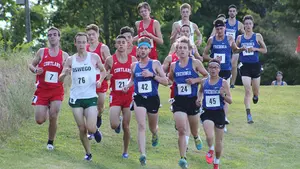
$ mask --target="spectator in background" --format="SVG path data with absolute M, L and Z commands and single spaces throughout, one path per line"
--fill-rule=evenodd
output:
M 281 79 L 283 79 L 283 73 L 280 71 L 279 70 L 276 74 L 276 80 L 273 81 L 271 85 L 278 86 L 282 86 L 287 85 L 287 83 Z
M 297 44 L 296 48 L 295 53 L 296 54 L 300 53 L 300 36 L 298 36 Z

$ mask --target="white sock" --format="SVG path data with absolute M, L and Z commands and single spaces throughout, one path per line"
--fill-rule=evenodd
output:
M 219 164 L 220 163 L 220 159 L 214 158 L 214 164 Z
M 186 145 L 188 145 L 189 141 L 189 136 L 185 136 L 186 141 Z
M 208 149 L 214 151 L 214 145 L 213 145 Z

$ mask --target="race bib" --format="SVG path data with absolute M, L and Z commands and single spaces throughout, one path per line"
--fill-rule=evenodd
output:
M 75 104 L 76 100 L 77 99 L 71 98 L 69 99 L 69 103 L 74 104 Z
M 254 52 L 248 52 L 248 48 L 252 47 L 254 46 L 246 46 L 247 50 L 245 51 L 243 51 L 243 56 L 255 55 L 254 54 Z
M 88 76 L 81 75 L 83 76 L 78 76 L 75 80 L 76 85 L 79 86 L 86 86 L 84 85 L 89 84 L 89 80 Z
M 206 96 L 205 101 L 206 99 L 206 106 L 209 107 L 219 107 L 220 105 L 220 96 L 218 95 L 214 95 L 210 96 Z
M 227 31 L 226 32 L 226 36 L 231 36 L 235 41 L 236 33 L 235 32 Z
M 116 79 L 115 82 L 115 90 L 118 91 L 122 91 L 122 90 L 125 86 L 126 85 L 128 84 L 128 79 Z
M 141 81 L 143 82 L 138 82 L 138 92 L 141 93 L 148 93 L 152 92 L 152 86 L 151 81 Z
M 45 82 L 52 83 L 58 83 L 58 72 L 56 72 L 46 71 L 45 74 Z
M 154 44 L 153 39 L 150 39 L 150 44 L 152 49 L 154 46 Z
M 36 104 L 35 103 L 37 102 L 38 96 L 34 95 L 32 101 L 32 103 Z
M 221 59 L 221 64 L 225 63 L 225 54 L 215 53 L 214 52 L 214 57 L 216 60 L 219 56 Z
M 191 86 L 192 85 L 186 84 L 177 84 L 178 94 L 179 95 L 190 95 L 192 93 Z

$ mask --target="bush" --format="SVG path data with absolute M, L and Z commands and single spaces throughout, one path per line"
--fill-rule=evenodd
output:
M 21 126 L 22 122 L 32 116 L 33 110 L 31 103 L 31 99 L 33 95 L 34 89 L 34 77 L 28 69 L 28 61 L 31 60 L 31 54 L 20 51 L 22 52 L 6 53 L 5 58 L 0 57 L 0 77 L 1 81 L 0 86 L 0 138 L 0 142 L 3 142 L 9 134 L 17 129 Z

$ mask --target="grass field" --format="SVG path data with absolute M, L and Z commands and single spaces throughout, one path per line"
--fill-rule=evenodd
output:
M 160 87 L 161 101 L 163 105 L 160 111 L 159 127 L 160 145 L 156 148 L 151 147 L 151 138 L 149 129 L 147 132 L 147 166 L 141 167 L 138 160 L 139 156 L 138 148 L 136 140 L 136 123 L 134 114 L 131 123 L 132 137 L 129 152 L 129 159 L 121 159 L 122 147 L 122 133 L 118 135 L 109 127 L 108 115 L 107 110 L 104 116 L 104 123 L 101 129 L 105 139 L 98 145 L 93 139 L 92 144 L 93 162 L 87 162 L 83 160 L 84 154 L 84 150 L 80 142 L 76 125 L 70 108 L 65 101 L 60 114 L 59 122 L 59 126 L 55 143 L 55 150 L 50 152 L 46 150 L 47 134 L 47 130 L 48 122 L 41 126 L 35 124 L 33 113 L 30 121 L 24 123 L 23 127 L 11 134 L 5 143 L 0 143 L 0 168 L 3 169 L 49 169 L 64 168 L 77 169 L 81 168 L 102 169 L 134 169 L 138 168 L 157 169 L 175 169 L 179 168 L 178 164 L 179 156 L 177 145 L 177 137 L 174 127 L 174 123 L 172 114 L 169 110 L 168 96 L 169 90 L 164 87 Z M 229 118 L 231 123 L 228 127 L 228 132 L 225 136 L 224 143 L 224 151 L 220 168 L 225 169 L 300 169 L 300 162 L 298 159 L 300 156 L 300 130 L 299 126 L 300 122 L 299 98 L 300 94 L 300 86 L 276 87 L 269 87 L 263 86 L 261 89 L 261 95 L 258 105 L 252 105 L 252 112 L 255 123 L 251 125 L 246 123 L 246 117 L 243 102 L 244 91 L 242 87 L 238 87 L 232 90 L 233 99 L 233 103 L 230 107 L 230 114 Z M 203 150 L 197 152 L 192 139 L 190 139 L 188 155 L 189 168 L 196 169 L 210 169 L 214 167 L 205 163 L 205 154 L 207 150 L 207 146 L 205 142 Z M 204 142 L 206 140 L 201 126 L 200 128 L 200 134 Z

